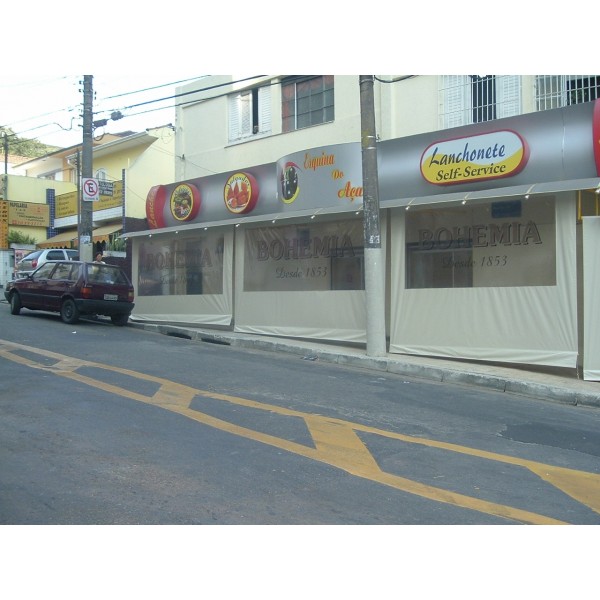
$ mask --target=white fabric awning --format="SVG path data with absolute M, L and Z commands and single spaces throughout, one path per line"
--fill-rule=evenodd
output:
M 457 192 L 418 197 L 408 197 L 382 201 L 380 204 L 382 208 L 417 206 L 432 204 L 451 203 L 457 203 L 465 201 L 524 196 L 530 194 L 555 193 L 567 191 L 590 190 L 597 190 L 600 186 L 600 178 L 583 179 L 558 181 L 480 190 L 465 192 Z

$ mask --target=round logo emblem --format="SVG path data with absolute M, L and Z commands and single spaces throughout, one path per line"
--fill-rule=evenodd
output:
M 298 173 L 299 169 L 298 165 L 292 162 L 287 162 L 282 169 L 280 176 L 280 183 L 281 199 L 284 203 L 289 204 L 293 203 L 298 196 L 300 191 L 299 182 L 299 177 Z
M 175 187 L 170 196 L 170 210 L 173 217 L 178 221 L 190 221 L 198 214 L 201 202 L 199 190 L 194 186 L 190 184 L 180 184 Z
M 243 214 L 251 212 L 255 207 L 258 197 L 258 185 L 253 176 L 245 173 L 236 173 L 228 178 L 224 188 L 224 202 L 226 207 L 231 213 L 238 214 Z

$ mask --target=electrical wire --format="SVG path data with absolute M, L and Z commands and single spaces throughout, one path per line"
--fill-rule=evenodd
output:
M 193 90 L 179 94 L 133 104 L 119 109 L 101 110 L 93 114 L 98 115 L 128 110 L 142 106 L 175 99 L 179 97 L 202 92 L 221 87 L 228 86 L 258 78 L 264 76 L 258 75 L 237 80 Z M 198 78 L 190 78 L 183 80 L 164 84 L 108 97 L 103 100 L 140 93 L 174 85 L 185 82 L 198 80 Z M 13 134 L 17 137 L 21 137 L 25 133 L 53 125 L 58 125 L 64 131 L 68 131 L 73 130 L 74 116 L 71 120 L 71 128 L 66 128 L 55 122 L 42 125 Z M 75 110 L 76 106 L 47 113 L 34 117 L 27 118 L 9 125 L 4 126 L 12 129 L 12 125 L 24 122 L 46 116 L 51 116 L 62 112 Z M 123 118 L 170 108 L 172 106 L 164 106 L 158 108 L 140 112 L 129 115 L 123 115 Z M 42 135 L 48 135 L 58 132 L 58 129 L 51 132 Z M 39 139 L 40 135 L 27 139 Z
M 144 106 L 177 99 L 194 94 L 198 94 L 260 78 L 267 75 L 256 75 L 236 80 L 199 88 L 159 98 L 136 103 L 120 108 L 93 112 L 94 116 L 106 114 L 114 114 L 123 111 L 127 111 Z M 129 96 L 200 79 L 209 76 L 201 76 L 158 85 L 105 97 L 101 101 Z M 75 117 L 71 117 L 71 124 L 69 128 L 64 127 L 55 121 L 26 130 L 14 135 L 19 137 L 26 133 L 56 124 L 62 131 L 72 131 Z M 70 107 L 42 114 L 37 117 L 32 117 L 13 123 L 15 124 L 22 123 L 37 118 L 54 115 L 63 112 L 71 112 L 78 107 Z M 392 84 L 416 77 L 416 75 L 407 75 L 388 80 L 374 75 L 376 81 L 386 84 Z M 172 108 L 170 105 L 142 111 L 138 111 L 131 114 L 122 115 L 121 119 Z M 221 94 L 203 99 L 177 103 L 179 107 L 187 104 L 215 99 L 227 94 Z M 265 85 L 279 85 L 281 81 L 271 81 Z M 4 127 L 12 127 L 8 125 Z

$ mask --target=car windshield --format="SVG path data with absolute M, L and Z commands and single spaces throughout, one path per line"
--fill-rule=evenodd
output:
M 94 264 L 92 265 L 88 265 L 88 280 L 93 283 L 103 283 L 128 285 L 129 283 L 126 277 L 120 268 L 114 266 L 102 264 Z
M 32 277 L 36 280 L 47 279 L 50 275 L 55 266 L 55 263 L 49 262 L 45 263 L 32 274 Z

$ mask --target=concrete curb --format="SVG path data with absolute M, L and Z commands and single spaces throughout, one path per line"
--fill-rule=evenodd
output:
M 130 326 L 161 334 L 198 341 L 229 345 L 234 347 L 298 355 L 307 360 L 317 360 L 355 368 L 383 372 L 431 381 L 473 386 L 569 405 L 600 408 L 600 385 L 575 379 L 534 373 L 508 368 L 490 368 L 491 373 L 482 372 L 487 367 L 480 365 L 476 368 L 467 362 L 449 366 L 443 361 L 421 357 L 416 358 L 399 355 L 390 355 L 380 358 L 369 357 L 355 350 L 337 346 L 329 347 L 307 341 L 302 343 L 295 340 L 263 337 L 218 330 L 209 330 L 192 327 L 134 322 L 129 321 Z

